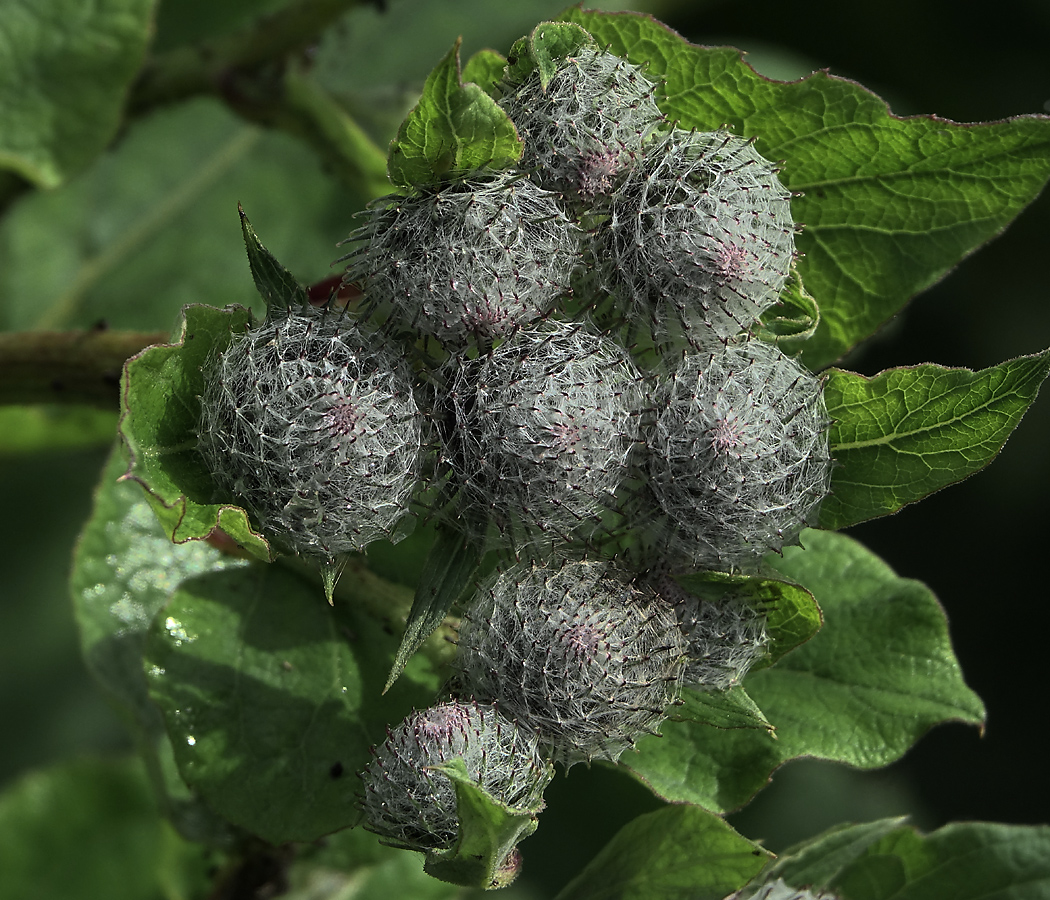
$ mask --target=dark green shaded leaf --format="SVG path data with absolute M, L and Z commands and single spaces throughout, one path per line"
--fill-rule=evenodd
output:
M 417 655 L 393 690 L 381 699 L 382 678 L 395 652 L 396 642 L 377 621 L 361 611 L 361 604 L 325 605 L 313 583 L 280 566 L 252 566 L 183 580 L 149 630 L 146 665 L 151 698 L 160 705 L 182 777 L 218 815 L 276 845 L 290 840 L 309 841 L 358 821 L 356 773 L 366 767 L 369 747 L 382 738 L 386 726 L 432 701 L 438 681 L 427 660 Z
M 238 205 L 243 235 L 251 272 L 257 288 L 268 309 L 296 309 L 304 305 L 307 301 L 306 291 L 261 243 L 243 209 Z
M 407 187 L 435 184 L 463 177 L 482 169 L 498 170 L 513 165 L 521 157 L 522 145 L 513 124 L 496 102 L 478 84 L 462 82 L 459 65 L 459 40 L 428 77 L 420 100 L 402 124 L 391 146 L 388 167 L 391 180 L 396 186 Z
M 442 623 L 452 606 L 462 595 L 476 573 L 480 560 L 480 548 L 469 538 L 450 528 L 438 526 L 436 539 L 426 561 L 396 656 L 385 687 L 384 692 L 396 681 L 412 656 Z
M 425 871 L 434 877 L 452 884 L 489 889 L 504 887 L 515 879 L 521 867 L 520 855 L 515 851 L 517 843 L 535 831 L 537 824 L 536 817 L 542 806 L 529 810 L 512 808 L 501 803 L 477 784 L 470 776 L 462 759 L 457 758 L 433 767 L 452 781 L 456 794 L 459 832 L 455 846 L 446 851 L 432 851 L 426 855 Z
M 65 900 L 140 900 L 147 897 L 178 897 L 203 896 L 207 889 L 210 861 L 206 849 L 181 839 L 158 813 L 142 768 L 135 762 L 78 761 L 27 775 L 0 795 L 0 900 L 27 900 L 31 898 L 61 898 Z
M 800 884 L 813 885 L 819 889 L 834 881 L 839 874 L 861 857 L 870 846 L 892 832 L 900 830 L 903 825 L 903 818 L 888 818 L 873 822 L 854 825 L 844 825 L 834 828 L 815 838 L 785 850 L 780 856 L 762 875 L 761 884 L 781 878 L 790 885 Z
M 721 900 L 751 880 L 773 855 L 742 837 L 720 818 L 696 806 L 676 805 L 642 815 L 627 824 L 557 896 L 556 900 L 678 900 L 684 896 L 694 900 Z
M 674 721 L 688 721 L 724 729 L 739 728 L 758 728 L 773 732 L 773 727 L 743 688 L 739 685 L 724 691 L 713 690 L 705 691 L 693 688 L 684 688 L 679 702 L 671 709 L 669 718 Z
M 0 168 L 10 169 L 39 186 L 52 189 L 77 172 L 103 151 L 117 131 L 127 89 L 142 64 L 152 29 L 154 0 L 123 0 L 86 4 L 79 0 L 10 0 L 3 7 L 3 51 L 0 55 Z
M 770 161 L 785 160 L 781 178 L 790 190 L 805 194 L 792 201 L 794 220 L 806 224 L 797 241 L 800 271 L 808 289 L 820 300 L 821 322 L 802 357 L 812 369 L 833 362 L 895 314 L 911 297 L 939 280 L 969 253 L 999 233 L 1041 190 L 1050 174 L 1050 117 L 1033 116 L 977 125 L 961 125 L 932 116 L 899 118 L 892 115 L 882 100 L 856 83 L 820 71 L 794 83 L 773 82 L 754 72 L 736 49 L 696 47 L 647 15 L 588 11 L 572 8 L 562 17 L 586 27 L 599 41 L 666 82 L 656 97 L 664 113 L 685 127 L 714 132 L 726 124 L 743 137 L 757 137 L 757 150 Z
M 232 505 L 214 502 L 216 489 L 197 451 L 197 434 L 204 381 L 203 367 L 211 355 L 227 347 L 233 330 L 244 330 L 252 320 L 250 311 L 236 306 L 221 310 L 197 305 L 186 307 L 180 335 L 175 343 L 148 348 L 126 362 L 121 387 L 123 413 L 119 431 L 129 452 L 130 463 L 125 477 L 139 482 L 172 541 L 179 543 L 208 537 L 217 528 L 260 559 L 270 560 L 275 556 L 266 539 L 253 530 L 243 509 Z
M 809 885 L 855 900 L 989 900 L 1034 900 L 1045 897 L 1050 889 L 1050 826 L 1027 827 L 986 823 L 954 823 L 926 835 L 891 820 L 837 829 L 788 851 L 762 877 L 763 882 L 781 878 L 790 885 Z
M 893 512 L 982 469 L 994 459 L 1038 393 L 1050 369 L 1050 350 L 1040 354 L 1018 358 L 977 372 L 926 365 L 889 370 L 871 378 L 839 370 L 831 370 L 824 390 L 828 411 L 834 421 L 829 436 L 832 454 L 838 464 L 832 477 L 832 493 L 821 506 L 820 527 L 837 529 Z
M 625 755 L 620 762 L 667 800 L 697 803 L 718 812 L 738 808 L 766 784 L 769 774 L 786 760 L 804 756 L 837 761 L 863 768 L 881 767 L 897 759 L 933 725 L 953 719 L 981 726 L 985 712 L 979 699 L 964 683 L 950 643 L 945 615 L 931 592 L 919 582 L 898 577 L 885 563 L 854 540 L 836 533 L 808 531 L 801 536 L 807 549 L 786 548 L 782 560 L 770 556 L 766 563 L 813 594 L 825 617 L 820 632 L 770 668 L 750 672 L 743 686 L 776 729 L 776 739 L 751 728 L 727 731 L 687 722 L 665 722 L 661 737 L 640 740 L 637 755 Z
M 799 585 L 767 577 L 729 574 L 717 572 L 696 572 L 675 576 L 675 580 L 689 592 L 709 603 L 736 602 L 764 611 L 767 617 L 767 632 L 770 638 L 766 659 L 760 662 L 755 668 L 773 664 L 788 652 L 811 638 L 820 629 L 822 620 L 820 609 L 809 591 Z

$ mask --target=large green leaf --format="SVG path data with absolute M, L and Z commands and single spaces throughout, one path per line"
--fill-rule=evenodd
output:
M 833 533 L 807 530 L 801 539 L 808 549 L 786 548 L 782 560 L 771 556 L 766 562 L 812 593 L 824 614 L 824 626 L 816 636 L 781 659 L 775 666 L 749 674 L 743 685 L 776 730 L 776 739 L 754 728 L 726 731 L 688 722 L 668 722 L 662 727 L 663 737 L 640 740 L 637 755 L 625 755 L 620 761 L 664 799 L 696 803 L 719 812 L 739 807 L 766 783 L 770 772 L 789 759 L 805 756 L 842 762 L 863 768 L 880 767 L 897 759 L 933 725 L 950 719 L 981 725 L 984 705 L 964 683 L 950 643 L 945 615 L 931 592 L 919 582 L 898 577 L 884 562 L 851 538 Z
M 171 540 L 177 543 L 206 538 L 218 528 L 259 559 L 272 560 L 275 554 L 264 537 L 255 532 L 241 507 L 213 502 L 216 489 L 197 451 L 197 434 L 200 415 L 199 398 L 205 388 L 202 367 L 212 353 L 226 347 L 234 330 L 242 330 L 251 322 L 251 312 L 238 306 L 220 310 L 204 306 L 186 307 L 181 332 L 176 343 L 148 348 L 126 362 L 121 384 L 123 413 L 119 429 L 130 458 L 126 477 L 140 482 Z
M 398 186 L 405 187 L 438 183 L 466 175 L 483 168 L 499 170 L 514 164 L 521 157 L 522 145 L 513 123 L 481 86 L 461 80 L 458 41 L 427 79 L 420 99 L 403 123 L 391 147 L 388 167 L 391 180 Z
M 797 242 L 800 274 L 820 305 L 821 322 L 802 356 L 812 369 L 828 365 L 894 315 L 910 297 L 939 280 L 965 256 L 997 234 L 1040 192 L 1050 174 L 1050 117 L 1033 116 L 977 125 L 961 125 L 933 116 L 895 118 L 881 99 L 853 82 L 820 71 L 794 83 L 774 82 L 756 73 L 734 49 L 696 47 L 651 18 L 638 14 L 612 14 L 571 8 L 563 17 L 583 25 L 603 44 L 637 64 L 648 64 L 650 75 L 665 81 L 656 98 L 664 112 L 683 126 L 713 131 L 727 124 L 742 136 L 757 137 L 757 148 L 768 160 L 785 160 L 781 178 L 790 190 L 804 193 L 792 201 L 794 219 L 806 225 Z
M 696 806 L 676 805 L 642 815 L 627 824 L 557 896 L 557 900 L 677 900 L 686 896 L 692 900 L 721 900 L 752 879 L 773 855 L 742 837 L 720 818 Z
M 116 134 L 127 89 L 141 65 L 152 29 L 154 0 L 111 0 L 105 3 L 84 3 L 80 0 L 6 0 L 2 12 L 2 52 L 0 56 L 0 168 L 10 169 L 41 187 L 53 188 L 86 166 Z
M 354 775 L 367 765 L 369 747 L 383 737 L 385 727 L 432 700 L 439 681 L 426 658 L 418 654 L 386 697 L 381 697 L 384 677 L 396 649 L 396 640 L 356 602 L 327 606 L 314 583 L 284 567 L 256 565 L 183 580 L 149 630 L 146 665 L 151 697 L 161 708 L 181 774 L 212 809 L 236 825 L 277 845 L 290 840 L 309 841 L 354 823 L 360 818 L 355 799 L 359 786 Z
M 977 372 L 926 365 L 888 370 L 871 379 L 838 369 L 830 371 L 824 394 L 833 423 L 829 439 L 837 466 L 833 473 L 832 492 L 821 507 L 820 527 L 837 529 L 893 512 L 985 467 L 993 460 L 1034 399 L 1050 369 L 1050 350 L 1040 354 L 1019 358 Z
M 84 760 L 29 774 L 9 787 L 0 798 L 0 900 L 27 900 L 31 898 L 60 898 L 64 900 L 141 900 L 145 898 L 204 896 L 211 862 L 205 848 L 182 840 L 159 815 L 140 765 L 129 761 L 105 762 Z
M 236 208 L 241 201 L 271 252 L 305 284 L 328 278 L 339 242 L 352 227 L 352 213 L 364 203 L 326 177 L 309 148 L 286 136 L 250 128 L 213 100 L 199 100 L 158 111 L 134 123 L 122 140 L 79 177 L 57 189 L 25 196 L 0 223 L 0 327 L 15 330 L 90 327 L 104 319 L 112 329 L 171 330 L 183 305 L 200 302 L 219 307 L 236 303 L 262 310 L 262 304 L 248 269 Z
M 1038 900 L 1050 893 L 1050 826 L 1029 827 L 984 823 L 954 823 L 924 836 L 913 828 L 888 821 L 841 828 L 787 851 L 762 877 L 763 882 L 781 878 L 792 886 L 812 885 L 814 890 L 827 890 L 851 900 Z

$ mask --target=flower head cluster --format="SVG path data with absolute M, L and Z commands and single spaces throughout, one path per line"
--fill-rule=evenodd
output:
M 548 313 L 558 298 L 570 291 L 570 276 L 579 263 L 578 234 L 556 202 L 556 196 L 520 174 L 504 173 L 418 191 L 408 196 L 391 195 L 367 210 L 365 224 L 349 237 L 359 246 L 347 256 L 346 280 L 360 285 L 371 302 L 384 309 L 392 321 L 457 347 L 474 338 L 487 344 Z
M 521 84 L 507 85 L 501 103 L 515 123 L 526 147 L 520 164 L 544 186 L 587 204 L 610 192 L 619 173 L 632 164 L 651 135 L 667 122 L 654 101 L 655 85 L 640 69 L 614 55 L 588 45 L 566 60 L 544 86 L 537 71 Z
M 450 457 L 456 465 L 455 479 L 462 489 L 455 515 L 484 522 L 490 520 L 517 550 L 539 542 L 562 541 L 596 526 L 627 471 L 629 454 L 638 436 L 637 416 L 641 376 L 625 350 L 582 325 L 552 321 L 523 330 L 483 357 L 458 363 L 450 394 L 455 417 Z
M 224 496 L 236 498 L 257 518 L 263 529 L 298 553 L 328 560 L 362 549 L 374 540 L 393 536 L 406 513 L 420 474 L 424 418 L 414 399 L 410 374 L 393 353 L 338 314 L 307 308 L 272 315 L 262 325 L 235 336 L 228 349 L 210 363 L 199 431 L 199 450 Z
M 621 314 L 630 321 L 646 321 L 658 339 L 682 335 L 693 345 L 733 336 L 747 329 L 776 301 L 787 279 L 794 256 L 794 227 L 789 204 L 790 194 L 779 182 L 774 167 L 756 152 L 753 143 L 730 134 L 672 131 L 648 144 L 642 158 L 625 172 L 605 204 L 606 220 L 594 233 L 590 253 L 599 286 L 617 298 Z
M 831 467 L 826 434 L 828 423 L 820 380 L 770 344 L 754 340 L 686 356 L 669 382 L 653 400 L 659 414 L 648 440 L 647 486 L 665 517 L 659 539 L 667 556 L 688 561 L 696 567 L 717 568 L 742 564 L 790 544 L 812 519 L 829 486 Z
M 459 826 L 455 789 L 447 776 L 431 767 L 461 758 L 469 777 L 493 798 L 511 808 L 536 812 L 542 805 L 542 793 L 552 776 L 551 768 L 538 753 L 537 739 L 488 704 L 448 702 L 412 714 L 388 733 L 385 741 L 373 749 L 373 760 L 362 774 L 364 789 L 362 803 L 370 830 L 404 848 L 424 851 L 450 848 L 458 838 Z
M 461 624 L 457 665 L 463 685 L 480 700 L 498 700 L 501 709 L 535 731 L 556 760 L 569 763 L 598 757 L 615 760 L 642 735 L 654 732 L 664 717 L 665 707 L 675 699 L 681 681 L 685 647 L 672 609 L 645 585 L 599 561 L 562 561 L 507 569 L 477 593 Z

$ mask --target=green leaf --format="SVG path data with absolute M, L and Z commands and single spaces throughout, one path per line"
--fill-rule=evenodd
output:
M 480 560 L 480 548 L 469 538 L 450 528 L 438 526 L 436 539 L 427 558 L 407 621 L 400 645 L 384 689 L 384 694 L 402 673 L 410 658 L 439 627 L 455 602 L 459 599 L 477 571 Z
M 781 178 L 790 190 L 804 193 L 792 201 L 794 221 L 806 224 L 797 241 L 799 269 L 808 289 L 820 300 L 821 322 L 802 357 L 812 369 L 827 366 L 889 319 L 914 295 L 938 281 L 969 253 L 996 235 L 1038 194 L 1050 176 L 1050 117 L 1032 116 L 976 125 L 961 125 L 932 116 L 897 118 L 881 99 L 855 83 L 820 71 L 791 84 L 768 80 L 749 67 L 736 49 L 696 47 L 648 16 L 587 11 L 571 7 L 562 18 L 581 24 L 602 44 L 638 65 L 648 64 L 650 76 L 666 82 L 656 96 L 663 112 L 683 126 L 711 132 L 727 125 L 744 137 L 757 137 L 757 150 L 770 161 L 785 160 Z
M 481 86 L 461 80 L 459 64 L 459 40 L 426 80 L 421 99 L 402 124 L 390 150 L 388 169 L 392 183 L 402 187 L 435 184 L 464 177 L 480 169 L 498 170 L 513 165 L 521 157 L 522 145 L 512 122 Z
M 217 307 L 235 303 L 262 311 L 262 302 L 244 263 L 244 245 L 237 217 L 238 201 L 251 211 L 253 225 L 266 236 L 269 249 L 305 284 L 328 278 L 337 242 L 346 236 L 350 213 L 363 203 L 326 176 L 308 148 L 286 136 L 249 127 L 213 99 L 201 99 L 158 111 L 134 122 L 119 142 L 78 178 L 55 190 L 25 195 L 0 222 L 0 327 L 12 330 L 51 330 L 91 326 L 104 319 L 112 329 L 153 330 L 171 328 L 184 304 L 203 303 Z
M 719 812 L 738 808 L 767 783 L 769 774 L 785 761 L 804 756 L 841 762 L 862 768 L 882 767 L 897 759 L 934 725 L 951 719 L 981 726 L 984 714 L 982 702 L 964 683 L 950 643 L 945 615 L 931 592 L 922 583 L 898 577 L 884 562 L 851 538 L 835 533 L 807 530 L 802 537 L 805 548 L 786 548 L 782 560 L 771 556 L 766 563 L 811 592 L 823 612 L 825 622 L 819 633 L 768 669 L 750 672 L 743 686 L 776 729 L 776 739 L 752 728 L 727 731 L 688 722 L 665 722 L 662 737 L 641 739 L 637 755 L 625 755 L 620 761 L 664 799 L 698 804 Z
M 954 823 L 924 836 L 913 828 L 886 821 L 838 829 L 788 851 L 763 876 L 763 882 L 781 877 L 790 885 L 809 885 L 855 900 L 974 900 L 993 897 L 999 900 L 1037 900 L 1050 892 L 1050 826 L 1029 827 L 986 823 Z
M 764 313 L 760 320 L 758 334 L 760 338 L 775 343 L 788 353 L 796 352 L 815 333 L 820 321 L 820 312 L 816 301 L 804 287 L 797 266 L 793 266 L 787 282 L 776 304 Z
M 92 513 L 79 538 L 74 555 L 70 587 L 83 657 L 88 671 L 121 712 L 143 756 L 167 815 L 186 837 L 217 846 L 230 839 L 227 829 L 204 810 L 175 773 L 170 747 L 158 707 L 150 700 L 143 663 L 148 625 L 174 589 L 185 577 L 247 565 L 245 561 L 232 557 L 202 541 L 176 546 L 167 538 L 138 484 L 119 480 L 127 465 L 118 448 L 114 448 L 97 488 Z
M 692 900 L 721 900 L 751 880 L 773 855 L 742 837 L 720 818 L 695 806 L 675 805 L 642 815 L 627 824 L 557 896 L 556 900 L 677 900 L 686 896 Z
M 237 826 L 272 843 L 313 840 L 358 821 L 356 774 L 368 764 L 370 747 L 383 737 L 384 729 L 412 710 L 430 704 L 439 681 L 425 658 L 417 655 L 393 690 L 381 699 L 381 673 L 388 669 L 397 643 L 358 603 L 329 606 L 318 596 L 316 585 L 282 566 L 252 566 L 199 576 L 182 582 L 149 628 L 146 664 L 151 698 L 160 706 L 182 777 L 214 811 Z
M 992 461 L 1033 401 L 1050 370 L 1050 351 L 1016 359 L 977 372 L 926 365 L 889 370 L 871 378 L 832 369 L 825 387 L 825 398 L 833 423 L 829 437 L 832 454 L 838 464 L 832 476 L 832 493 L 821 506 L 820 527 L 837 529 L 893 512 L 982 469 Z
M 507 61 L 501 54 L 489 49 L 484 49 L 473 54 L 464 66 L 461 77 L 463 82 L 476 84 L 488 94 L 493 97 L 502 78 Z
M 672 721 L 688 721 L 724 729 L 739 728 L 760 728 L 771 732 L 775 730 L 741 685 L 723 691 L 707 691 L 691 688 L 683 689 L 679 704 L 674 707 L 669 717 Z
M 733 575 L 726 573 L 704 571 L 674 576 L 679 585 L 694 595 L 709 603 L 732 602 L 743 603 L 765 612 L 767 617 L 767 632 L 770 639 L 766 659 L 759 663 L 758 667 L 770 666 L 791 650 L 808 640 L 820 629 L 822 620 L 820 609 L 811 593 L 799 585 L 764 576 Z
M 107 762 L 84 760 L 32 773 L 8 787 L 0 799 L 0 900 L 25 900 L 29 898 L 61 898 L 65 900 L 139 900 L 143 898 L 205 896 L 211 862 L 205 848 L 182 840 L 158 814 L 141 766 L 131 761 Z
M 202 368 L 211 354 L 227 347 L 233 330 L 244 330 L 251 322 L 251 312 L 238 306 L 220 310 L 204 306 L 187 306 L 177 342 L 148 348 L 126 362 L 121 384 L 123 413 L 119 429 L 131 459 L 125 477 L 140 482 L 171 540 L 177 543 L 206 538 L 218 528 L 253 555 L 266 561 L 276 556 L 264 537 L 254 531 L 244 510 L 233 505 L 214 502 L 216 489 L 196 449 L 201 395 L 205 386 Z
M 427 854 L 425 871 L 434 877 L 452 884 L 490 889 L 507 886 L 516 878 L 521 866 L 520 854 L 515 852 L 516 845 L 537 828 L 536 818 L 543 804 L 534 809 L 511 808 L 500 802 L 478 785 L 469 775 L 463 759 L 455 758 L 433 768 L 450 778 L 456 793 L 459 830 L 455 846 L 445 851 L 432 851 Z
M 578 25 L 565 22 L 543 22 L 536 26 L 530 34 L 513 44 L 507 76 L 508 81 L 521 84 L 533 71 L 538 71 L 541 85 L 545 89 L 557 70 L 561 60 L 576 52 L 582 47 L 595 44 L 594 40 L 587 31 Z
M 36 406 L 28 407 L 12 406 L 0 408 L 0 457 L 54 450 L 104 446 L 112 442 L 117 427 L 116 414 L 111 411 L 72 406 Z
M 102 4 L 85 4 L 79 0 L 13 0 L 4 4 L 3 19 L 4 52 L 0 56 L 0 168 L 10 169 L 42 188 L 53 188 L 84 168 L 116 135 L 127 90 L 141 66 L 151 33 L 155 0 L 115 0 Z
M 256 234 L 242 208 L 238 205 L 243 235 L 251 272 L 257 288 L 269 311 L 274 308 L 284 309 L 299 308 L 307 303 L 306 291 L 263 245 Z
M 864 824 L 838 826 L 819 836 L 784 851 L 780 856 L 763 874 L 760 880 L 763 884 L 779 878 L 792 885 L 801 884 L 812 885 L 819 889 L 827 886 L 844 870 L 862 856 L 869 847 L 890 833 L 900 830 L 903 824 L 903 818 L 884 819 Z

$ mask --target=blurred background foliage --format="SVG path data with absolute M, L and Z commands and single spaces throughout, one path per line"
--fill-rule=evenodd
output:
M 186 302 L 258 304 L 244 258 L 236 209 L 241 202 L 266 245 L 305 283 L 326 279 L 363 198 L 333 178 L 305 142 L 247 122 L 216 98 L 204 97 L 143 112 L 130 121 L 101 160 L 59 188 L 19 195 L 0 222 L 0 329 L 12 330 L 92 327 L 168 331 Z M 900 513 L 850 530 L 899 571 L 928 583 L 946 608 L 963 673 L 990 710 L 986 734 L 950 724 L 933 731 L 897 765 L 868 774 L 806 761 L 787 765 L 754 804 L 731 820 L 744 834 L 776 850 L 840 821 L 907 813 L 924 829 L 958 818 L 1033 824 L 1047 819 L 1050 784 L 1038 731 L 1047 679 L 1044 652 L 1050 619 L 1036 557 L 1048 538 L 1050 398 L 1042 398 L 991 469 Z M 638 0 L 595 7 L 649 11 L 696 43 L 737 45 L 761 73 L 788 80 L 823 66 L 875 90 L 901 115 L 934 113 L 963 123 L 1050 111 L 1050 6 L 1042 0 L 1004 0 L 978 19 L 945 0 L 886 0 L 876 8 L 819 0 L 791 7 L 772 0 Z M 79 658 L 66 583 L 73 543 L 87 512 L 116 418 L 112 411 L 0 409 L 0 625 L 0 787 L 31 770 L 63 760 L 128 749 L 122 726 L 93 687 Z M 921 297 L 846 363 L 864 374 L 921 361 L 978 368 L 1050 346 L 1050 308 L 1045 270 L 1050 198 L 1042 196 L 1008 231 Z M 427 72 L 462 34 L 464 58 L 484 46 L 500 50 L 564 6 L 549 0 L 393 0 L 346 13 L 302 61 L 384 148 Z M 627 819 L 657 803 L 644 789 L 617 772 L 597 766 L 557 779 L 546 796 L 553 813 L 526 845 L 526 880 L 543 896 L 555 892 Z M 161 52 L 234 31 L 283 0 L 161 0 L 152 50 Z M 398 568 L 380 551 L 375 566 Z M 32 435 L 58 435 L 48 447 Z

